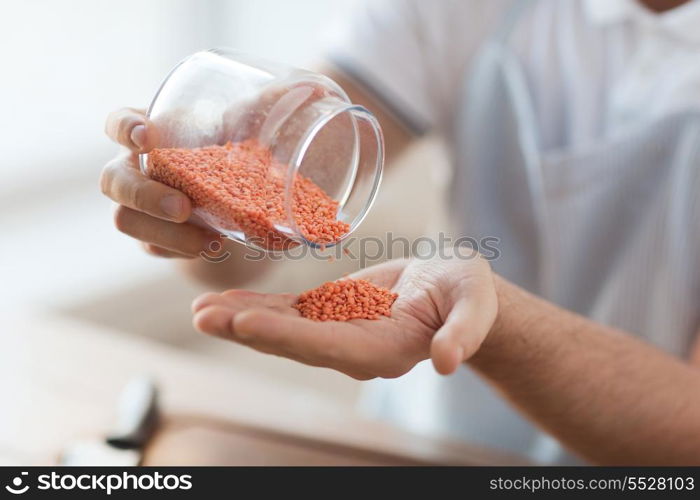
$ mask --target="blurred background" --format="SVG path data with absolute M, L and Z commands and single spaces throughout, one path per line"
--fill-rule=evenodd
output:
M 97 186 L 101 168 L 118 150 L 103 133 L 107 113 L 122 106 L 146 107 L 162 79 L 177 62 L 197 50 L 223 45 L 307 68 L 323 55 L 325 38 L 331 19 L 341 19 L 354 5 L 354 0 L 299 0 L 292 2 L 269 0 L 122 0 L 118 2 L 87 0 L 36 0 L 14 1 L 0 1 L 0 53 L 2 64 L 0 83 L 0 147 L 2 151 L 0 193 L 0 300 L 7 317 L 50 315 L 95 331 L 107 330 L 119 336 L 147 339 L 199 357 L 203 364 L 217 363 L 248 372 L 253 377 L 282 387 L 301 388 L 348 411 L 355 411 L 362 384 L 331 371 L 308 368 L 282 359 L 270 357 L 200 335 L 191 327 L 190 301 L 204 290 L 177 273 L 171 262 L 146 255 L 136 242 L 113 229 L 111 202 L 102 196 Z M 430 138 L 414 149 L 385 181 L 375 208 L 361 229 L 361 235 L 390 231 L 412 239 L 445 227 L 442 198 L 447 179 L 441 147 Z M 359 263 L 342 260 L 331 264 L 312 260 L 283 267 L 252 286 L 258 290 L 299 291 L 357 268 Z M 19 335 L 6 323 L 0 338 L 6 347 L 12 335 Z M 7 366 L 14 353 L 0 346 L 0 365 Z M 60 342 L 53 359 L 62 357 Z M 5 392 L 14 381 L 3 379 Z

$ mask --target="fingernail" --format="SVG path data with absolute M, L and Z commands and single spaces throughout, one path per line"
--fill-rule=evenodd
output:
M 463 363 L 461 362 L 465 361 L 465 357 L 464 348 L 460 346 L 458 347 L 457 347 L 456 351 L 458 363 Z
M 142 149 L 145 144 L 146 140 L 146 130 L 145 125 L 138 125 L 133 128 L 131 133 L 130 138 L 132 142 L 138 149 Z
M 181 219 L 184 215 L 184 204 L 182 196 L 176 195 L 168 195 L 161 199 L 160 204 L 161 208 L 166 215 L 176 221 Z

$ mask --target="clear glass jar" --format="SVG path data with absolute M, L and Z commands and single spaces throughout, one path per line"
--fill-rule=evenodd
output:
M 300 244 L 324 247 L 339 243 L 356 229 L 368 212 L 377 193 L 383 166 L 383 140 L 380 127 L 374 116 L 362 106 L 352 104 L 344 91 L 332 80 L 319 74 L 274 63 L 233 51 L 216 49 L 197 53 L 187 58 L 172 70 L 160 87 L 147 112 L 150 140 L 156 148 L 141 156 L 141 168 L 150 177 L 182 191 L 192 199 L 196 222 L 204 224 L 233 239 L 271 252 Z

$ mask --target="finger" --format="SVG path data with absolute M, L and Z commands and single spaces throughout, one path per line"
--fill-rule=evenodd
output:
M 128 148 L 135 153 L 145 153 L 151 150 L 155 145 L 156 140 L 154 127 L 147 119 L 143 110 L 131 108 L 122 108 L 109 114 L 106 122 L 105 129 L 106 134 L 114 141 Z
M 444 375 L 452 374 L 461 363 L 472 356 L 478 349 L 491 328 L 495 317 L 495 307 L 485 301 L 480 301 L 473 298 L 462 298 L 456 302 L 450 311 L 444 324 L 436 333 L 431 343 L 431 358 L 437 372 Z
M 195 329 L 203 333 L 225 338 L 230 337 L 230 328 L 231 322 L 236 312 L 228 307 L 220 305 L 207 305 L 198 308 L 193 317 L 193 325 Z
M 372 335 L 363 335 L 361 329 L 348 324 L 333 322 L 317 322 L 265 309 L 247 309 L 236 314 L 232 319 L 231 338 L 241 343 L 267 353 L 290 358 L 314 366 L 329 367 L 346 372 L 363 371 L 377 362 L 376 355 L 383 349 L 375 345 Z
M 194 299 L 191 305 L 191 310 L 193 314 L 197 313 L 201 310 L 209 306 L 216 305 L 221 303 L 221 296 L 219 293 L 209 292 L 204 294 L 203 294 Z
M 144 243 L 143 246 L 146 252 L 154 256 L 164 258 L 183 258 L 190 259 L 193 257 L 184 254 L 166 249 L 153 244 L 148 243 Z
M 235 289 L 237 290 L 227 290 L 221 294 L 224 299 L 228 304 L 244 309 L 255 307 L 261 307 L 287 314 L 291 314 L 295 316 L 300 316 L 299 311 L 292 307 L 298 300 L 298 296 L 291 294 L 272 294 L 258 293 L 246 290 Z
M 216 305 L 226 306 L 235 311 L 240 311 L 253 308 L 268 308 L 283 313 L 299 316 L 299 312 L 292 307 L 298 297 L 291 294 L 265 294 L 244 290 L 235 289 L 226 291 L 220 294 L 216 293 L 207 293 L 200 296 L 195 299 L 192 304 L 193 314 L 206 307 Z
M 177 222 L 184 222 L 191 216 L 192 208 L 189 198 L 181 192 L 147 177 L 134 166 L 132 157 L 122 156 L 110 161 L 103 171 L 100 181 L 101 189 L 104 194 L 119 204 L 161 219 Z
M 349 366 L 345 363 L 330 362 L 318 356 L 310 356 L 306 354 L 301 354 L 296 350 L 287 349 L 279 343 L 272 343 L 264 341 L 260 341 L 250 338 L 244 341 L 230 332 L 237 314 L 246 314 L 242 312 L 236 312 L 229 307 L 217 305 L 211 305 L 197 311 L 193 319 L 193 324 L 198 331 L 237 342 L 263 353 L 281 356 L 312 366 L 321 367 L 330 367 L 340 371 L 358 380 L 370 380 L 376 376 L 355 366 Z
M 363 328 L 348 323 L 334 322 L 316 322 L 264 309 L 248 309 L 234 315 L 231 322 L 232 328 L 230 339 L 264 353 L 280 356 L 312 366 L 330 368 L 339 371 L 359 380 L 367 380 L 378 376 L 393 378 L 406 371 L 392 359 L 393 349 L 390 355 L 377 332 L 365 332 Z
M 141 241 L 152 244 L 165 249 L 192 257 L 196 256 L 209 247 L 212 241 L 221 239 L 219 235 L 193 224 L 180 224 L 161 220 L 123 206 L 117 206 L 114 217 L 114 224 L 118 230 Z

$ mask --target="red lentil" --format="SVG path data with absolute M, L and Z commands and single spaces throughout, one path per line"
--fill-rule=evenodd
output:
M 353 319 L 378 319 L 382 316 L 391 317 L 391 307 L 398 295 L 385 288 L 377 286 L 366 280 L 358 279 L 344 279 L 333 282 L 327 282 L 317 288 L 303 292 L 294 306 L 300 312 L 303 317 L 316 321 L 347 321 Z
M 224 230 L 241 231 L 248 237 L 253 237 L 260 246 L 271 249 L 289 248 L 296 243 L 275 229 L 275 224 L 286 221 L 286 212 L 284 204 L 287 166 L 276 160 L 269 149 L 252 140 L 197 148 L 162 148 L 151 150 L 148 160 L 150 176 L 155 180 L 182 191 L 191 199 L 194 207 L 203 209 L 216 219 L 219 226 Z M 295 222 L 302 236 L 324 248 L 326 244 L 336 242 L 349 231 L 349 225 L 336 219 L 338 202 L 329 197 L 321 188 L 308 178 L 297 174 L 294 182 L 292 204 Z

